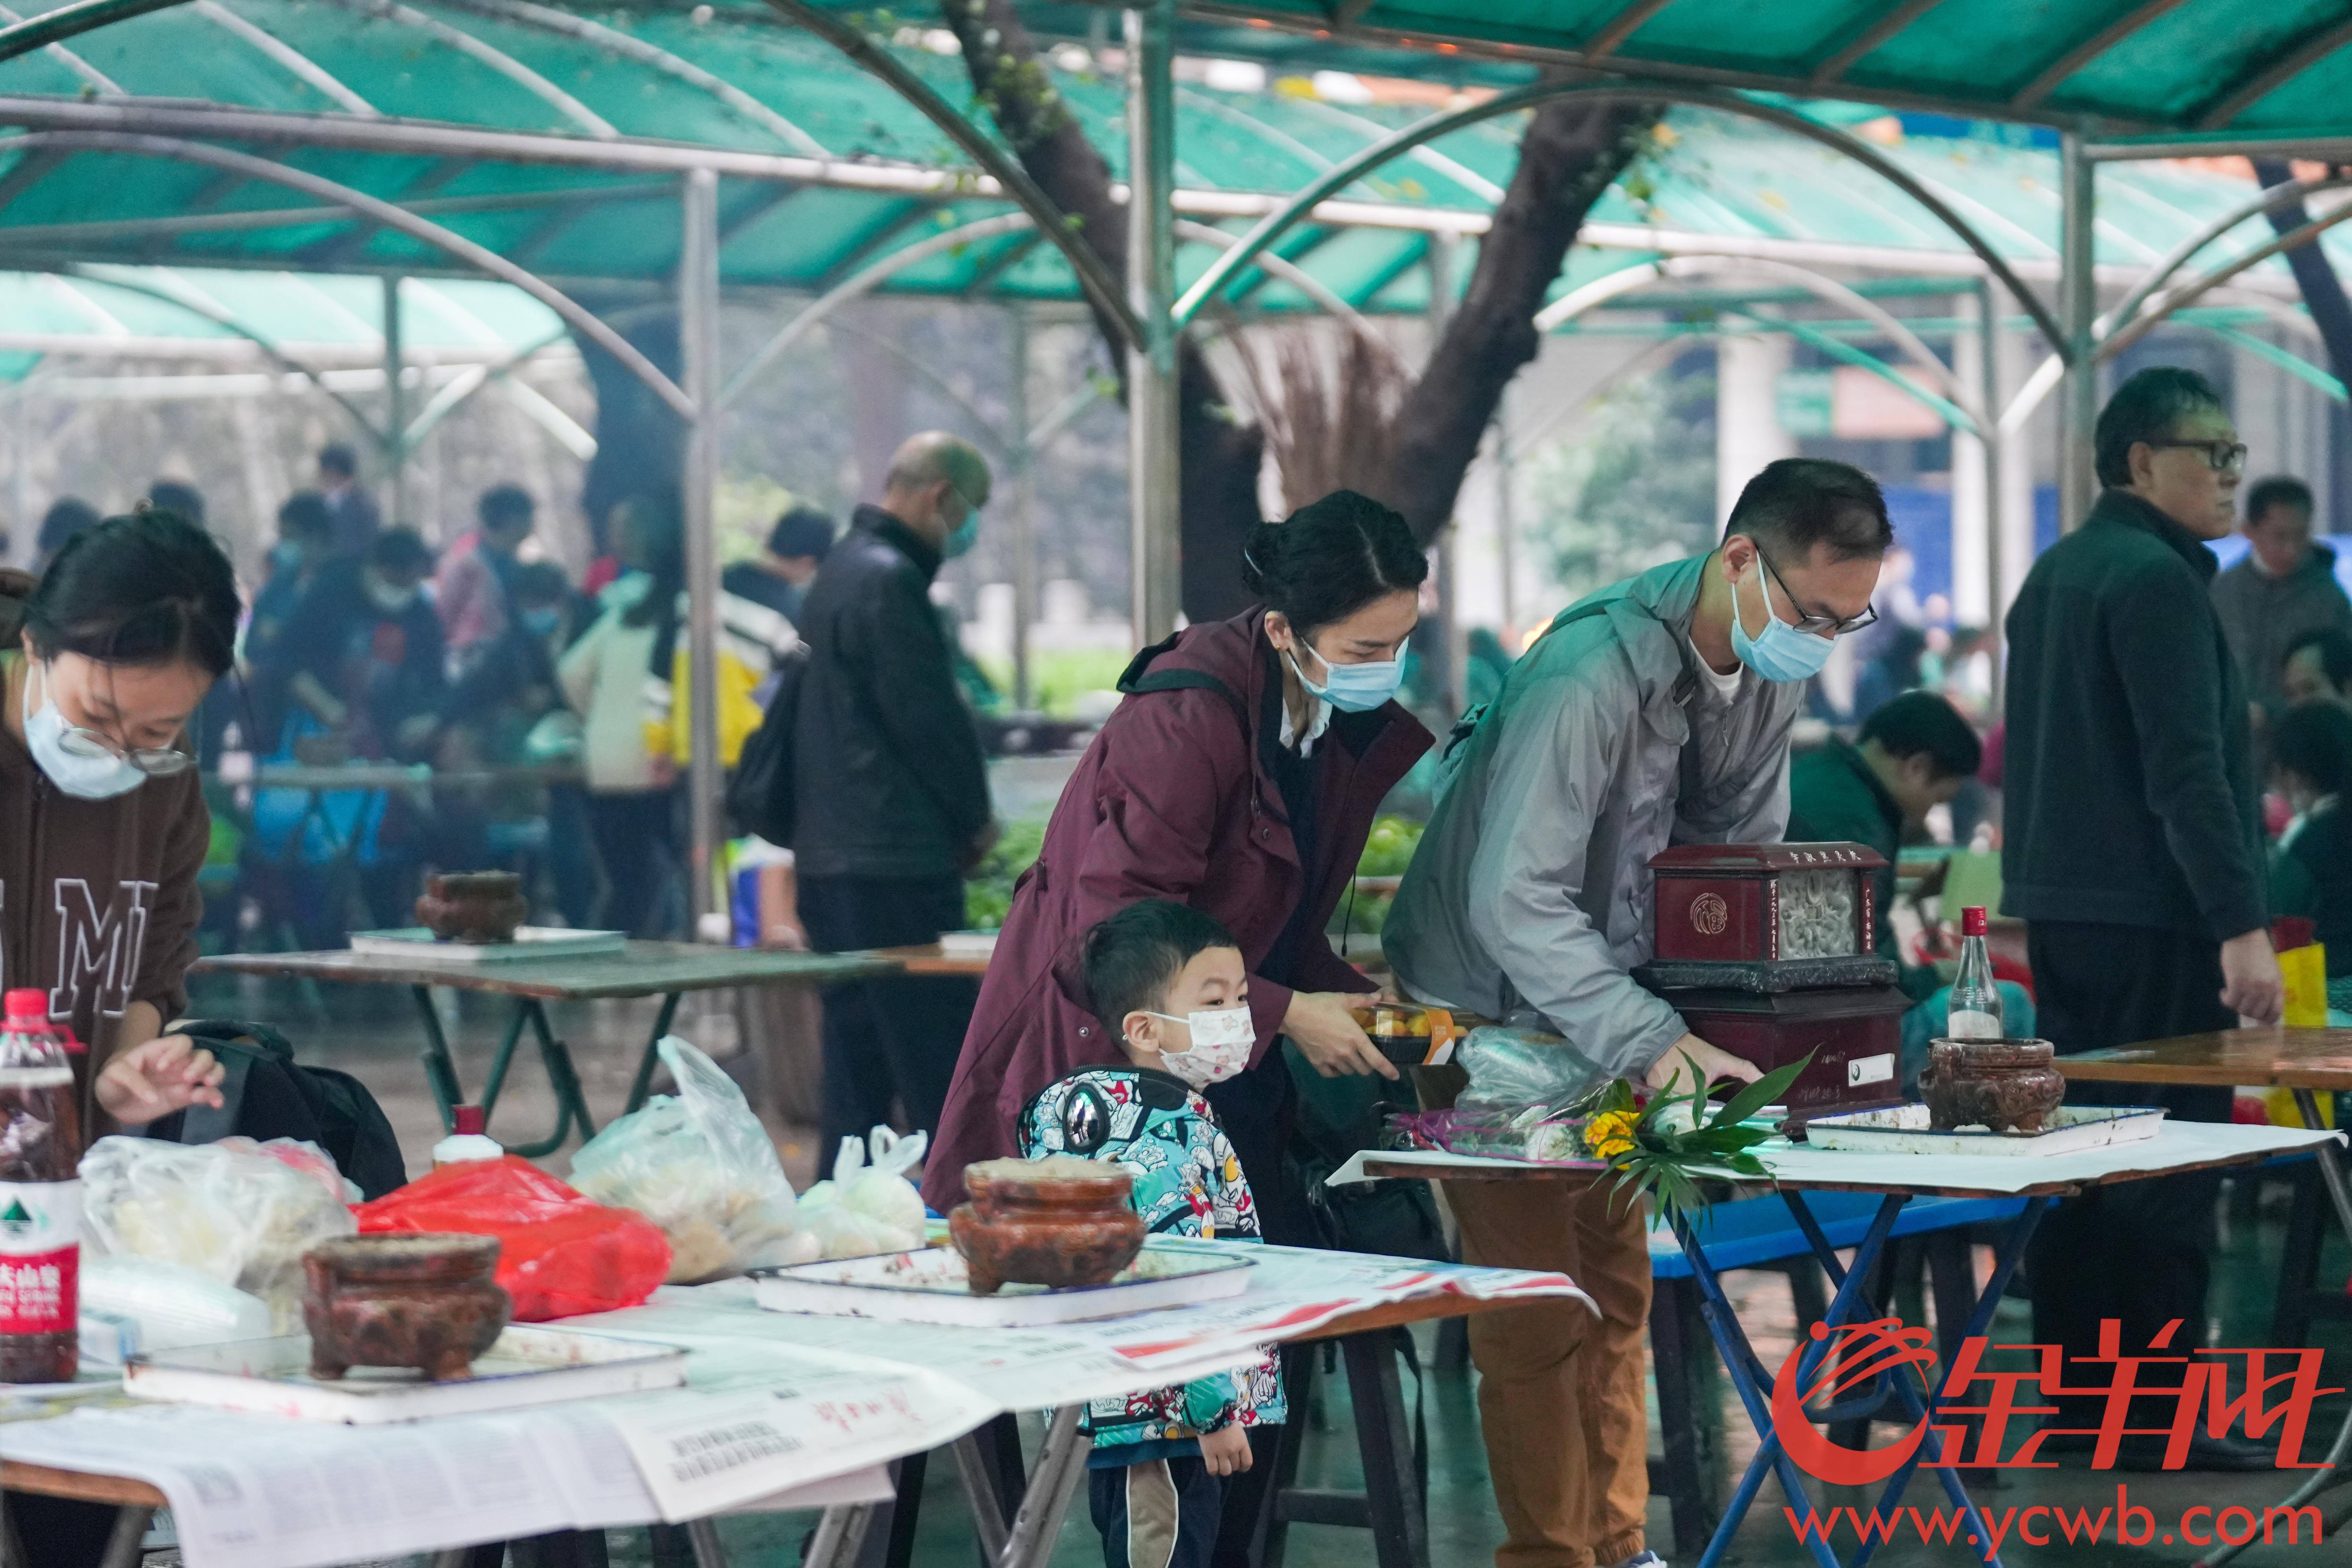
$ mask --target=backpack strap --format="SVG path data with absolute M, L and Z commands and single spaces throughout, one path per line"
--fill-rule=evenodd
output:
M 1457 750 L 1471 738 L 1493 705 L 1491 701 L 1470 709 L 1453 726 L 1440 752 L 1440 764 L 1451 761 Z M 1565 611 L 1555 618 L 1536 639 L 1537 644 L 1568 626 L 1604 614 L 1617 600 L 1603 600 L 1591 603 Z M 1536 644 L 1529 644 L 1522 658 L 1532 652 Z
M 1187 668 L 1151 669 L 1153 662 L 1174 647 L 1178 637 L 1171 637 L 1139 651 L 1119 677 L 1115 689 L 1124 695 L 1185 689 L 1205 689 L 1219 692 L 1242 720 L 1245 734 L 1252 730 L 1242 698 L 1222 679 L 1199 670 Z

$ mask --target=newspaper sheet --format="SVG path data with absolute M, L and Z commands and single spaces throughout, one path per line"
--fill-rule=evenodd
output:
M 94 1396 L 53 1419 L 0 1419 L 0 1457 L 150 1482 L 169 1499 L 187 1568 L 307 1568 L 546 1532 L 694 1518 L 739 1509 L 810 1506 L 876 1496 L 882 1461 L 943 1445 L 1002 1411 L 1053 1407 L 1187 1380 L 1255 1359 L 1267 1344 L 1312 1333 L 1340 1317 L 1396 1301 L 1438 1296 L 1585 1298 L 1567 1277 L 1212 1241 L 1254 1261 L 1250 1289 L 1231 1300 L 1101 1321 L 1020 1331 L 952 1328 L 772 1312 L 757 1307 L 745 1282 L 661 1290 L 646 1307 L 572 1321 L 581 1330 L 677 1343 L 690 1352 L 687 1388 L 367 1429 Z
M 688 1389 L 369 1428 L 240 1415 L 188 1405 L 91 1402 L 60 1418 L 0 1425 L 0 1457 L 148 1481 L 166 1495 L 187 1568 L 305 1568 L 541 1533 L 682 1520 L 737 1510 L 819 1507 L 887 1492 L 881 1462 L 950 1439 L 993 1414 L 994 1406 L 946 1380 L 860 1358 L 778 1352 L 767 1347 L 691 1343 Z

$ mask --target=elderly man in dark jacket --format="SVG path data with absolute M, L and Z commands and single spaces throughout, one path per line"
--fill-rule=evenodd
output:
M 945 633 L 928 594 L 944 558 L 967 542 L 992 485 L 985 461 L 968 442 L 936 431 L 910 437 L 894 456 L 880 504 L 857 507 L 851 530 L 829 552 L 808 592 L 798 628 L 810 651 L 794 730 L 798 910 L 814 947 L 827 952 L 926 943 L 963 924 L 963 877 L 996 838 L 983 755 L 956 682 Z M 823 1159 L 828 1169 L 843 1138 L 887 1121 L 894 1096 L 917 1127 L 935 1131 L 977 992 L 969 979 L 894 977 L 830 986 L 824 993 Z
M 2103 410 L 2094 436 L 2102 495 L 2085 522 L 2038 559 L 2009 615 L 2003 911 L 2025 919 L 2042 1031 L 2063 1054 L 2233 1026 L 2241 1014 L 2274 1023 L 2281 1014 L 2282 981 L 2268 933 L 2246 691 L 2207 592 L 2217 564 L 2206 543 L 2228 533 L 2244 449 L 2214 387 L 2191 371 L 2159 367 L 2133 375 Z M 2096 1356 L 2101 1320 L 2120 1319 L 2124 1355 L 2140 1354 L 2171 1319 L 2191 1326 L 2168 1354 L 2187 1354 L 2203 1325 L 2218 1180 L 2200 1173 L 2103 1189 L 2063 1205 L 2042 1223 L 2029 1256 L 2037 1342 L 2062 1344 L 2071 1359 Z M 2228 1121 L 2230 1090 L 2074 1084 L 2070 1100 L 2165 1104 L 2177 1118 Z M 2265 1468 L 2259 1448 L 2200 1434 L 2189 1456 L 2191 1468 Z M 2125 1460 L 2161 1459 L 2162 1439 L 2129 1437 Z M 2068 1408 L 2054 1420 L 2062 1432 L 2096 1426 L 2095 1410 Z M 2073 1386 L 2104 1385 L 2107 1374 L 2095 1363 L 2073 1370 Z

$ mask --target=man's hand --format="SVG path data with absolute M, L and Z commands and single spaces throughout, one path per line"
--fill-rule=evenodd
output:
M 2267 928 L 2256 928 L 2224 942 L 2220 950 L 2224 984 L 2219 995 L 2223 1005 L 2247 1018 L 2264 1025 L 2277 1024 L 2283 1015 L 2284 981 Z
M 1391 1079 L 1399 1079 L 1399 1071 L 1379 1050 L 1349 1010 L 1369 999 L 1351 994 L 1293 992 L 1281 1027 L 1320 1077 L 1379 1075 Z
M 1756 1064 L 1716 1047 L 1696 1036 L 1686 1032 L 1654 1062 L 1643 1075 L 1645 1083 L 1654 1090 L 1664 1091 L 1678 1073 L 1682 1079 L 1676 1091 L 1686 1094 L 1694 1087 L 1691 1080 L 1695 1071 L 1706 1086 L 1727 1078 L 1752 1083 L 1763 1075 Z
M 142 1125 L 195 1103 L 219 1110 L 225 1102 L 218 1088 L 226 1071 L 209 1050 L 194 1047 L 185 1035 L 163 1035 L 117 1053 L 100 1074 L 94 1091 L 100 1107 L 121 1124 Z
M 1212 1476 L 1222 1477 L 1250 1470 L 1254 1458 L 1245 1428 L 1237 1421 L 1201 1436 L 1199 1440 L 1204 1467 Z

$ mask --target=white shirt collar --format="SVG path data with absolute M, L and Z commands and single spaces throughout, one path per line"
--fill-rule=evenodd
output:
M 1314 716 L 1303 736 L 1297 733 L 1287 700 L 1280 701 L 1280 721 L 1278 739 L 1285 748 L 1297 750 L 1302 757 L 1311 756 L 1314 745 L 1328 727 L 1333 712 L 1332 705 L 1326 700 L 1310 698 L 1314 707 Z

